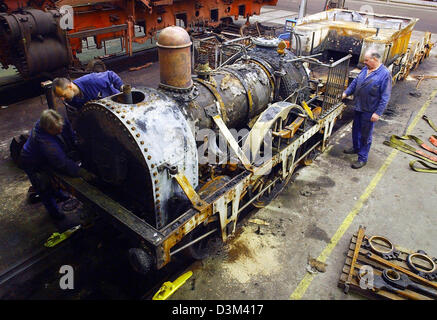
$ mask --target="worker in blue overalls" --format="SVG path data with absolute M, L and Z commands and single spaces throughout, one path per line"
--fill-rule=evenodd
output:
M 66 106 L 67 115 L 74 128 L 77 114 L 85 103 L 91 100 L 95 100 L 119 93 L 123 87 L 123 83 L 119 76 L 114 71 L 104 71 L 106 72 L 91 73 L 71 81 L 65 78 L 55 78 L 53 81 L 53 90 L 55 95 L 63 100 Z
M 29 137 L 21 151 L 20 158 L 20 165 L 24 170 L 28 176 L 34 189 L 39 195 L 42 202 L 52 218 L 59 220 L 63 219 L 65 215 L 59 208 L 57 204 L 57 200 L 65 201 L 69 199 L 69 195 L 54 187 L 51 178 L 50 169 L 56 170 L 71 176 L 80 176 L 89 181 L 95 178 L 94 175 L 81 168 L 77 162 L 70 157 L 76 145 L 76 138 L 71 128 L 69 121 L 64 119 L 56 110 L 44 110 L 40 117 L 31 131 Z
M 375 122 L 379 120 L 385 109 L 390 99 L 392 84 L 391 72 L 381 63 L 381 56 L 375 51 L 369 51 L 365 53 L 364 60 L 365 66 L 344 92 L 342 96 L 343 99 L 352 94 L 354 95 L 354 108 L 355 112 L 352 129 L 353 147 L 343 151 L 347 154 L 358 154 L 358 159 L 350 166 L 356 170 L 366 165 L 372 141 L 372 135 Z

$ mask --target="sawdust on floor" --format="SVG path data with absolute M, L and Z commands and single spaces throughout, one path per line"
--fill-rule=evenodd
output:
M 227 258 L 222 265 L 227 275 L 241 283 L 246 283 L 251 280 L 254 276 L 267 276 L 279 272 L 281 268 L 279 249 L 281 244 L 279 240 L 272 235 L 268 234 L 259 234 L 255 233 L 253 228 L 249 227 L 244 227 L 239 236 L 231 240 L 226 246 L 227 252 Z

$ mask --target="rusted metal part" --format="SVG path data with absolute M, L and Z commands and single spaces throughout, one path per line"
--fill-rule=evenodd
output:
M 403 273 L 407 275 L 421 283 L 431 287 L 437 289 L 437 284 L 422 277 L 412 272 L 393 263 L 382 258 L 375 254 L 371 252 L 368 252 L 367 257 L 368 258 L 381 264 L 384 266 L 391 268 L 395 270 Z
M 167 27 L 160 33 L 157 45 L 159 49 L 158 50 L 160 65 L 160 75 L 161 83 L 162 85 L 184 89 L 190 88 L 193 84 L 191 77 L 191 54 L 190 47 L 192 43 L 188 34 L 183 28 L 175 26 L 171 27 Z
M 205 201 L 203 201 L 191 185 L 188 180 L 183 173 L 180 172 L 173 176 L 175 178 L 186 195 L 191 202 L 193 206 L 197 210 L 201 212 L 207 209 L 208 205 Z
M 380 236 L 373 236 L 365 240 L 363 247 L 370 249 L 374 252 L 382 257 L 387 260 L 390 260 L 395 259 L 399 256 L 400 252 L 400 251 L 396 249 L 392 242 L 388 239 L 384 237 Z M 375 240 L 377 240 L 381 241 L 389 246 L 389 250 L 384 250 L 378 249 L 375 245 Z
M 420 251 L 409 255 L 408 256 L 406 261 L 409 268 L 415 273 L 422 277 L 432 281 L 437 279 L 437 259 L 433 259 L 426 254 L 426 253 Z M 413 260 L 414 258 L 425 261 L 429 264 L 430 268 L 428 269 L 423 268 L 416 264 Z

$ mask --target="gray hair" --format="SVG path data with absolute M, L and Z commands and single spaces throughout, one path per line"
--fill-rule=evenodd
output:
M 62 128 L 64 124 L 64 119 L 57 111 L 49 109 L 48 110 L 44 110 L 41 114 L 40 119 L 40 125 L 45 131 L 50 132 L 48 131 L 53 131 L 53 129 L 58 129 Z
M 379 60 L 381 59 L 381 55 L 376 51 L 371 49 L 372 50 L 369 50 L 364 54 L 367 55 L 374 59 Z
M 52 82 L 52 87 L 54 91 L 55 91 L 57 87 L 62 89 L 64 91 L 71 82 L 69 79 L 65 78 L 55 78 Z

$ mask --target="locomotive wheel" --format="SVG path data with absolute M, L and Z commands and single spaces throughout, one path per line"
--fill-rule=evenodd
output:
M 292 175 L 290 172 L 286 177 L 285 179 L 280 178 L 277 180 L 259 196 L 257 200 L 252 203 L 252 205 L 256 208 L 263 208 L 269 204 L 287 185 L 291 179 Z M 261 191 L 264 187 L 272 182 L 275 177 L 273 177 L 273 179 L 269 179 L 266 183 L 262 183 L 259 189 Z

